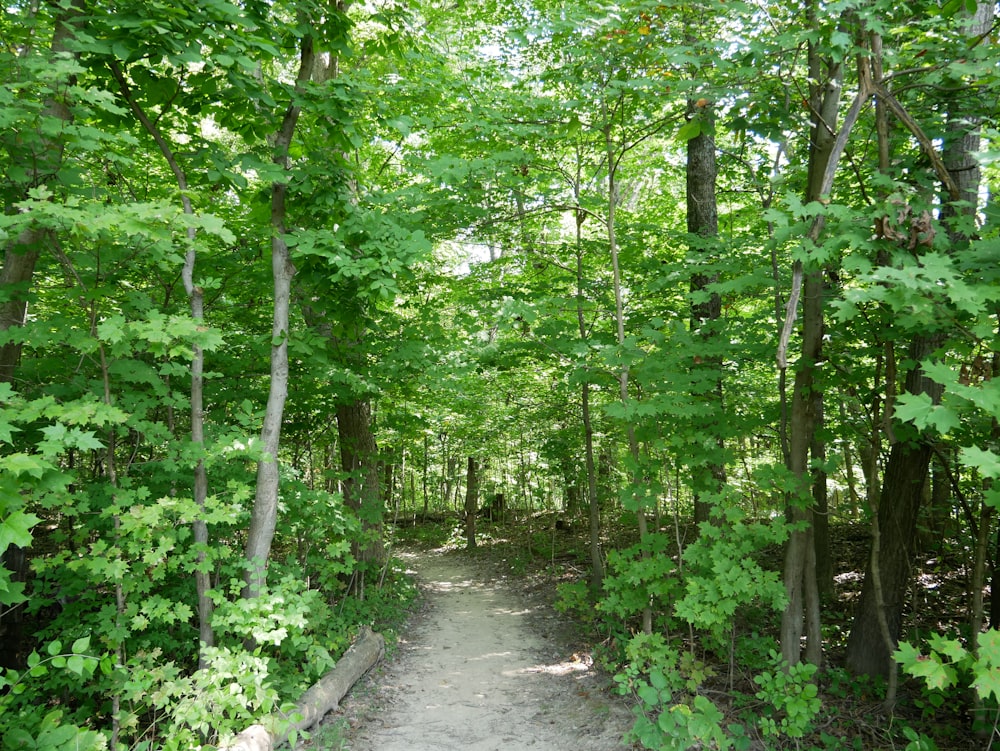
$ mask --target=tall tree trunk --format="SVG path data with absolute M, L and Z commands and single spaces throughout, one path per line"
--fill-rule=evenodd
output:
M 474 457 L 468 457 L 465 501 L 464 505 L 465 519 L 466 548 L 470 550 L 477 548 L 476 537 L 476 519 L 479 502 L 479 482 L 477 462 Z
M 191 440 L 197 457 L 193 471 L 192 495 L 200 511 L 204 515 L 208 484 L 204 455 L 204 352 L 199 344 L 194 343 L 191 370 Z M 187 174 L 178 160 L 174 149 L 157 125 L 147 114 L 133 95 L 124 71 L 117 60 L 111 60 L 110 67 L 122 95 L 145 130 L 153 139 L 175 177 L 185 215 L 193 216 L 195 212 L 189 195 Z M 202 517 L 192 523 L 193 542 L 199 549 L 196 554 L 198 563 L 195 569 L 195 579 L 199 618 L 199 641 L 205 648 L 214 646 L 212 619 L 214 604 L 210 596 L 210 573 L 206 564 L 209 539 L 207 525 Z M 183 285 L 188 296 L 192 318 L 198 328 L 202 327 L 204 320 L 204 290 L 194 282 L 197 229 L 192 226 L 187 229 L 188 248 L 181 274 Z M 199 668 L 204 669 L 207 665 L 203 650 L 199 650 Z
M 255 497 L 245 552 L 247 565 L 246 584 L 242 595 L 247 598 L 257 598 L 266 582 L 266 567 L 276 526 L 280 477 L 278 460 L 284 407 L 288 392 L 289 369 L 288 358 L 289 314 L 292 279 L 295 273 L 285 235 L 286 200 L 288 185 L 285 180 L 273 182 L 271 191 L 272 269 L 274 292 L 270 363 L 270 387 L 261 434 L 261 446 L 265 456 L 258 462 Z M 286 171 L 289 167 L 288 153 L 301 109 L 294 98 L 285 112 L 274 141 L 274 162 Z M 307 35 L 301 40 L 299 69 L 296 80 L 296 91 L 300 93 L 311 77 L 316 59 L 312 35 Z
M 363 564 L 382 564 L 386 556 L 383 543 L 383 499 L 380 487 L 379 456 L 371 424 L 371 407 L 367 400 L 357 399 L 349 403 L 338 404 L 336 410 L 342 468 L 345 475 L 344 486 L 345 503 L 358 515 L 362 525 L 361 539 L 353 543 L 355 559 Z M 358 591 L 363 593 L 364 577 L 366 566 L 362 565 L 358 582 Z
M 619 347 L 624 347 L 626 341 L 624 307 L 618 247 L 616 233 L 616 214 L 618 202 L 618 187 L 616 179 L 616 167 L 619 159 L 611 133 L 612 126 L 610 112 L 604 111 L 605 154 L 607 165 L 607 204 L 606 227 L 609 251 L 611 256 L 617 342 Z M 642 482 L 639 475 L 640 453 L 633 418 L 626 414 L 626 433 L 632 466 L 630 470 L 630 484 L 637 489 Z M 651 554 L 647 548 L 648 530 L 644 501 L 640 500 L 635 511 L 642 558 L 647 560 Z M 622 364 L 618 372 L 619 394 L 622 405 L 627 409 L 631 401 L 629 388 L 630 370 L 626 356 L 622 353 Z M 642 610 L 642 631 L 649 635 L 652 631 L 652 608 L 648 606 Z
M 589 380 L 585 377 L 581 385 L 581 413 L 584 435 L 584 449 L 588 518 L 588 535 L 591 564 L 590 589 L 595 599 L 602 592 L 605 574 L 601 536 L 600 502 L 594 448 L 594 434 L 591 411 L 591 392 Z M 578 147 L 577 152 L 577 169 L 573 184 L 574 198 L 577 208 L 575 214 L 576 284 L 575 295 L 579 339 L 585 342 L 590 339 L 584 311 L 584 249 L 582 227 L 587 215 L 580 207 L 582 176 L 582 158 Z
M 709 457 L 703 477 L 695 477 L 693 484 L 695 490 L 694 517 L 695 524 L 709 520 L 710 507 L 701 497 L 705 489 L 715 492 L 726 483 L 726 472 L 723 460 L 724 440 L 722 433 L 722 359 L 711 350 L 718 333 L 716 328 L 721 315 L 721 298 L 718 292 L 708 290 L 718 279 L 718 274 L 696 271 L 689 280 L 692 297 L 690 316 L 691 331 L 699 336 L 708 352 L 696 355 L 694 366 L 705 383 L 696 388 L 695 398 L 708 402 L 711 415 L 708 428 L 715 431 L 714 441 L 718 448 L 718 457 Z M 686 211 L 687 231 L 692 240 L 692 253 L 697 259 L 696 266 L 712 262 L 712 249 L 718 234 L 718 220 L 716 190 L 717 169 L 711 104 L 700 100 L 688 102 L 688 118 L 701 118 L 702 132 L 687 141 L 686 181 Z M 703 468 L 697 465 L 694 472 L 701 474 Z
M 886 700 L 891 702 L 896 667 L 891 657 L 900 635 L 914 552 L 919 511 L 933 451 L 928 437 L 905 426 L 898 429 L 886 468 L 877 515 L 878 541 L 872 545 L 871 564 L 866 573 L 847 645 L 846 665 L 855 673 L 890 678 L 890 695 Z M 981 176 L 976 156 L 980 141 L 980 121 L 976 115 L 969 115 L 961 92 L 956 92 L 947 105 L 948 119 L 942 159 L 938 157 L 931 143 L 922 143 L 942 182 L 942 218 L 954 247 L 970 239 L 948 224 L 949 219 L 962 213 L 975 218 Z M 920 364 L 945 343 L 944 333 L 914 335 L 909 346 L 909 360 L 916 364 L 906 373 L 905 392 L 912 394 L 926 394 L 934 404 L 940 400 L 942 387 L 923 374 Z M 992 3 L 980 3 L 974 16 L 970 18 L 966 32 L 970 40 L 981 40 L 992 25 L 994 7 Z M 954 201 L 966 201 L 965 208 L 955 209 Z
M 817 632 L 819 607 L 816 577 L 812 498 L 810 490 L 812 479 L 809 469 L 809 453 L 816 424 L 815 403 L 811 393 L 814 387 L 814 375 L 822 339 L 822 311 L 823 282 L 821 272 L 806 274 L 803 295 L 803 352 L 794 380 L 792 404 L 789 427 L 789 469 L 798 480 L 797 490 L 789 500 L 788 517 L 793 524 L 801 524 L 802 528 L 792 532 L 786 549 L 784 579 L 788 602 L 783 615 L 781 631 L 782 656 L 791 664 L 796 664 L 801 660 L 800 645 L 804 625 L 808 628 L 806 660 L 814 664 L 821 662 L 821 640 Z
M 786 550 L 784 568 L 784 580 L 788 602 L 782 617 L 781 634 L 782 656 L 791 665 L 797 664 L 801 658 L 801 640 L 804 626 L 806 630 L 806 661 L 819 665 L 822 658 L 819 593 L 816 576 L 815 513 L 811 489 L 816 482 L 825 482 L 825 475 L 814 476 L 809 470 L 809 459 L 821 417 L 817 412 L 823 401 L 816 398 L 816 372 L 822 358 L 824 275 L 823 268 L 796 262 L 795 275 L 802 278 L 803 318 L 801 336 L 801 355 L 796 367 L 789 424 L 788 468 L 797 481 L 797 489 L 789 500 L 788 519 L 803 528 L 792 531 Z M 815 44 L 809 44 L 810 100 L 813 122 L 810 135 L 806 203 L 821 199 L 832 188 L 832 169 L 838 160 L 836 127 L 842 86 L 843 71 L 841 65 L 823 57 Z M 810 231 L 811 242 L 818 240 L 823 224 L 821 216 Z M 815 6 L 810 4 L 807 13 L 815 16 Z M 843 127 L 846 131 L 854 124 L 845 120 Z
M 909 582 L 914 548 L 917 519 L 932 452 L 930 444 L 919 436 L 913 436 L 908 440 L 898 440 L 892 446 L 885 470 L 877 513 L 879 539 L 876 553 L 884 622 L 893 643 L 898 639 Z M 858 674 L 888 677 L 892 646 L 886 641 L 880 621 L 879 606 L 873 567 L 868 565 L 847 645 L 846 663 L 849 669 Z M 935 402 L 940 396 L 940 387 L 924 375 L 918 365 L 909 371 L 906 378 L 906 393 L 927 393 Z M 940 338 L 916 337 L 910 345 L 909 359 L 918 364 L 931 354 L 940 344 Z
M 0 304 L 0 335 L 23 325 L 26 319 L 28 295 L 40 252 L 49 240 L 50 232 L 44 229 L 26 229 L 5 245 L 3 264 L 0 274 L 0 287 L 5 293 Z M 68 55 L 77 56 L 68 43 L 81 27 L 85 10 L 81 0 L 73 0 L 67 3 L 60 3 L 53 20 L 53 34 L 49 49 L 53 57 Z M 28 188 L 44 185 L 54 180 L 63 163 L 64 141 L 52 140 L 43 135 L 39 141 L 41 147 L 37 153 L 32 154 L 30 164 L 21 165 L 31 170 Z M 22 343 L 15 340 L 0 344 L 0 383 L 12 382 L 20 357 Z M 68 123 L 72 121 L 73 115 L 67 103 L 60 99 L 52 98 L 47 100 L 40 122 L 53 119 Z M 65 82 L 72 84 L 75 80 Z
M 813 413 L 815 421 L 810 456 L 814 466 L 814 478 L 812 486 L 814 544 L 817 588 L 821 597 L 832 597 L 834 593 L 834 581 L 833 558 L 831 554 L 829 524 L 829 506 L 827 482 L 827 473 L 821 468 L 826 462 L 826 444 L 822 437 L 825 420 L 823 392 L 817 388 L 813 395 Z
M 15 334 L 6 340 L 10 331 L 24 326 L 27 316 L 27 303 L 37 262 L 43 249 L 53 241 L 51 230 L 31 228 L 23 231 L 4 245 L 0 282 L 0 339 L 5 340 L 0 346 L 0 383 L 13 383 L 20 360 L 22 348 L 21 338 Z M 51 9 L 54 14 L 52 39 L 48 47 L 53 58 L 69 54 L 76 58 L 68 43 L 83 24 L 84 9 L 81 0 L 72 0 Z M 28 187 L 44 185 L 54 180 L 63 163 L 64 141 L 51 140 L 42 135 L 39 151 L 31 156 L 31 164 L 19 165 L 31 169 Z M 24 635 L 24 608 L 18 605 L 13 607 L 0 606 L 0 622 L 5 622 L 3 644 L 0 648 L 0 667 L 17 667 Z M 30 570 L 30 552 L 13 545 L 0 548 L 0 564 L 10 572 L 12 582 L 25 582 Z M 66 102 L 56 98 L 46 100 L 40 122 L 55 118 L 69 124 L 72 120 L 72 114 Z
M 429 491 L 428 484 L 430 451 L 428 435 L 425 432 L 423 440 L 422 477 L 423 514 L 425 519 L 429 512 Z

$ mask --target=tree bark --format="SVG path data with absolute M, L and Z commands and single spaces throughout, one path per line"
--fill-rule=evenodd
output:
M 255 497 L 245 552 L 247 568 L 244 598 L 256 598 L 266 584 L 266 567 L 276 526 L 280 477 L 279 462 L 280 436 L 289 378 L 288 357 L 289 313 L 292 280 L 295 270 L 285 238 L 287 182 L 282 180 L 274 183 L 271 190 L 272 270 L 274 290 L 270 363 L 270 387 L 261 434 L 261 447 L 265 456 L 258 462 Z M 286 171 L 289 167 L 288 153 L 301 109 L 294 98 L 286 110 L 275 138 L 274 162 Z M 299 69 L 296 80 L 296 89 L 299 93 L 311 77 L 315 61 L 313 37 L 308 35 L 301 40 Z
M 26 321 L 28 308 L 27 303 L 37 263 L 43 249 L 52 239 L 52 232 L 47 229 L 27 228 L 3 246 L 3 263 L 0 269 L 0 287 L 4 298 L 0 305 L 0 383 L 14 383 L 22 351 L 21 335 L 11 330 L 23 327 Z M 54 9 L 53 33 L 49 48 L 52 57 L 68 54 L 76 55 L 67 44 L 83 24 L 84 9 L 79 0 L 72 0 Z M 0 667 L 20 667 L 20 657 L 24 640 L 24 608 L 18 605 L 7 609 L 0 608 L 0 622 L 4 635 L 3 644 L 0 648 Z M 31 174 L 25 185 L 25 198 L 27 189 L 52 182 L 63 163 L 64 142 L 42 136 L 40 140 L 41 148 L 31 156 Z M 0 551 L 0 564 L 11 573 L 11 582 L 25 582 L 30 572 L 30 552 L 10 544 Z M 51 97 L 45 102 L 42 120 L 53 117 L 69 124 L 73 117 L 67 102 Z M 62 84 L 73 84 L 71 79 Z
M 709 521 L 710 505 L 702 500 L 703 491 L 715 492 L 726 483 L 725 465 L 722 458 L 725 447 L 721 421 L 723 392 L 721 358 L 711 351 L 717 332 L 716 328 L 721 315 L 721 296 L 715 291 L 708 291 L 718 280 L 718 274 L 696 271 L 689 280 L 692 297 L 690 320 L 691 331 L 699 337 L 708 352 L 696 354 L 694 366 L 705 385 L 696 388 L 694 398 L 706 402 L 711 415 L 707 428 L 715 431 L 714 441 L 718 449 L 718 456 L 709 458 L 703 475 L 693 478 L 694 498 L 694 520 L 696 524 Z M 718 219 L 716 189 L 717 169 L 711 103 L 689 101 L 688 117 L 702 119 L 702 132 L 687 141 L 686 182 L 686 218 L 688 235 L 692 238 L 692 252 L 698 266 L 711 261 L 711 248 L 718 234 Z M 702 467 L 697 465 L 693 468 L 697 475 L 702 475 Z M 704 300 L 696 299 L 708 295 Z
M 465 526 L 466 548 L 470 550 L 477 548 L 476 537 L 476 519 L 479 501 L 479 482 L 477 462 L 474 457 L 468 457 L 467 470 L 466 491 L 464 507 L 465 513 Z
M 601 536 L 600 500 L 594 449 L 594 433 L 592 421 L 589 375 L 589 367 L 585 361 L 584 366 L 588 371 L 581 385 L 581 418 L 584 435 L 584 444 L 588 521 L 588 537 L 591 568 L 589 585 L 592 594 L 596 599 L 602 591 L 605 574 Z M 586 342 L 590 338 L 584 311 L 584 250 L 582 226 L 586 218 L 585 212 L 578 208 L 575 213 L 576 285 L 575 293 L 576 313 L 580 340 Z M 576 205 L 580 207 L 582 178 L 582 162 L 578 148 L 577 155 L 577 168 L 573 183 L 574 198 Z
M 910 575 L 918 514 L 932 452 L 930 444 L 922 437 L 911 432 L 910 438 L 893 443 L 885 470 L 878 508 L 879 546 L 876 551 L 884 617 L 892 645 L 885 640 L 879 621 L 878 600 L 872 568 L 868 566 L 847 645 L 846 665 L 853 673 L 884 677 L 888 676 L 891 652 L 899 636 Z M 906 378 L 906 392 L 929 394 L 935 402 L 940 398 L 941 388 L 923 374 L 918 365 L 909 371 Z M 940 337 L 914 337 L 908 358 L 915 363 L 921 363 L 940 345 Z M 902 427 L 897 430 L 897 438 L 905 432 Z
M 49 235 L 49 230 L 31 228 L 20 232 L 4 249 L 4 259 L 0 275 L 0 287 L 7 292 L 6 299 L 0 303 L 0 337 L 11 329 L 23 326 L 26 319 L 27 301 L 36 264 Z M 83 22 L 84 9 L 79 0 L 61 4 L 53 20 L 53 34 L 49 49 L 53 57 L 71 53 L 75 59 L 78 55 L 68 48 L 68 42 L 76 34 Z M 63 162 L 64 142 L 43 136 L 40 140 L 41 148 L 31 156 L 31 173 L 25 187 L 35 187 L 49 183 L 55 178 Z M 0 383 L 13 381 L 23 344 L 15 338 L 0 345 Z M 46 100 L 42 119 L 53 118 L 69 123 L 74 117 L 66 102 L 56 98 Z
M 915 551 L 917 522 L 933 451 L 929 437 L 918 433 L 910 426 L 898 426 L 886 468 L 877 517 L 879 539 L 871 553 L 872 564 L 866 573 L 847 645 L 846 666 L 856 674 L 895 677 L 896 666 L 890 657 L 900 636 L 913 556 Z M 970 239 L 948 223 L 950 219 L 962 213 L 975 218 L 981 176 L 975 155 L 980 143 L 980 119 L 976 114 L 966 112 L 967 106 L 957 93 L 947 104 L 948 119 L 942 157 L 938 157 L 932 145 L 921 141 L 941 181 L 942 202 L 941 219 L 948 228 L 949 239 L 955 248 Z M 907 394 L 927 394 L 935 404 L 941 399 L 942 387 L 923 375 L 920 364 L 932 355 L 945 341 L 944 333 L 914 335 L 910 343 L 909 358 L 915 365 L 907 373 L 905 387 Z M 994 12 L 993 3 L 980 3 L 974 16 L 969 19 L 966 33 L 970 40 L 982 38 L 991 26 Z M 882 96 L 914 136 L 919 128 L 892 97 Z M 968 204 L 958 211 L 951 201 L 964 201 Z M 875 84 L 883 86 L 879 75 Z
M 192 495 L 199 509 L 204 515 L 208 484 L 204 455 L 204 353 L 199 343 L 194 343 L 191 370 L 191 404 L 190 408 L 191 440 L 197 456 L 193 470 Z M 140 123 L 156 144 L 176 179 L 184 214 L 192 217 L 195 212 L 189 195 L 187 175 L 167 138 L 134 97 L 125 74 L 117 60 L 112 60 L 110 67 L 122 95 Z M 208 593 L 211 587 L 210 574 L 206 569 L 207 551 L 209 541 L 207 525 L 204 519 L 197 519 L 191 524 L 194 544 L 201 548 L 196 554 L 198 563 L 195 572 L 195 578 L 199 618 L 199 642 L 207 647 L 214 646 L 214 633 L 212 623 L 214 604 Z M 188 248 L 181 274 L 183 286 L 188 296 L 192 318 L 199 329 L 204 325 L 204 290 L 194 282 L 197 229 L 192 226 L 187 229 Z M 199 668 L 206 667 L 203 651 L 199 650 Z
M 615 317 L 617 344 L 622 349 L 626 343 L 624 305 L 616 230 L 616 216 L 618 203 L 617 164 L 621 155 L 617 152 L 612 136 L 612 120 L 605 101 L 604 122 L 604 140 L 607 165 L 607 203 L 606 228 L 609 252 L 611 258 L 613 287 L 615 302 Z M 630 484 L 636 488 L 640 486 L 639 468 L 640 455 L 633 417 L 626 414 L 626 433 L 632 466 L 630 472 Z M 642 559 L 649 559 L 650 553 L 647 548 L 648 527 L 644 505 L 641 501 L 635 511 Z M 630 370 L 624 351 L 621 366 L 618 373 L 619 393 L 622 406 L 627 411 L 631 401 L 629 390 Z M 652 633 L 652 608 L 648 606 L 642 610 L 642 629 L 645 634 Z
M 352 543 L 356 560 L 363 564 L 382 564 L 386 558 L 383 542 L 383 521 L 384 513 L 378 451 L 371 425 L 371 406 L 367 400 L 357 399 L 349 403 L 338 404 L 336 409 L 341 462 L 345 478 L 343 485 L 345 503 L 356 512 L 362 524 L 361 539 Z M 364 565 L 360 575 L 358 592 L 363 592 Z
M 816 398 L 816 371 L 822 359 L 824 274 L 822 267 L 807 268 L 799 261 L 793 274 L 803 278 L 803 311 L 801 355 L 795 373 L 789 426 L 788 469 L 797 479 L 797 489 L 788 506 L 788 520 L 802 525 L 802 529 L 792 531 L 785 553 L 784 580 L 788 602 L 782 618 L 781 633 L 782 656 L 791 665 L 797 664 L 802 658 L 800 645 L 804 626 L 806 630 L 806 661 L 818 665 L 822 658 L 822 638 L 820 630 L 820 607 L 816 568 L 815 512 L 811 488 L 816 483 L 825 481 L 825 475 L 814 476 L 809 467 L 810 452 L 815 444 L 816 430 L 821 418 L 816 409 L 822 408 L 822 400 Z M 830 191 L 834 166 L 839 158 L 838 145 L 841 141 L 835 132 L 843 72 L 841 66 L 823 58 L 816 46 L 809 46 L 810 104 L 814 122 L 811 130 L 805 202 L 817 201 Z M 817 242 L 823 225 L 821 216 L 810 232 L 809 242 Z M 845 119 L 841 135 L 854 125 L 849 119 Z M 816 11 L 811 4 L 808 13 Z
M 821 597 L 832 597 L 834 593 L 834 579 L 833 560 L 830 547 L 829 516 L 829 504 L 826 471 L 820 468 L 813 467 L 814 477 L 812 487 L 813 513 L 813 538 L 816 566 L 816 579 L 818 592 Z M 822 437 L 825 421 L 823 392 L 817 388 L 813 395 L 813 413 L 815 421 L 810 449 L 810 457 L 815 465 L 826 465 L 826 444 Z

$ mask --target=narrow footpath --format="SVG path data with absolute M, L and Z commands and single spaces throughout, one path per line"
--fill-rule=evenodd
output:
M 546 617 L 500 580 L 484 581 L 471 561 L 452 554 L 427 552 L 406 556 L 407 566 L 418 575 L 428 607 L 406 629 L 395 657 L 370 680 L 374 682 L 341 709 L 351 719 L 346 748 L 352 751 L 514 751 L 521 749 L 561 751 L 610 751 L 629 747 L 620 741 L 633 721 L 627 710 L 599 689 L 600 680 L 588 663 L 547 634 Z

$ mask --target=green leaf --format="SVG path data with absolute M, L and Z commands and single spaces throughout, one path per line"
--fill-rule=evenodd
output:
M 693 118 L 682 125 L 675 136 L 675 140 L 685 142 L 697 137 L 701 134 L 703 129 L 701 118 Z
M 992 669 L 980 670 L 971 684 L 980 698 L 986 700 L 992 697 L 995 699 L 1000 699 L 1000 670 Z
M 16 453 L 0 458 L 0 467 L 3 471 L 15 475 L 26 474 L 37 479 L 41 479 L 45 470 L 49 469 L 51 465 L 40 457 L 21 453 Z
M 1000 477 L 1000 457 L 992 451 L 978 448 L 979 447 L 963 447 L 960 453 L 959 460 L 965 466 L 974 469 L 984 477 L 996 479 Z
M 951 662 L 958 663 L 968 656 L 968 652 L 961 643 L 956 639 L 949 639 L 945 638 L 939 634 L 933 634 L 929 640 L 929 645 L 936 653 L 946 656 Z
M 67 659 L 66 664 L 67 669 L 79 676 L 83 677 L 85 673 L 86 663 L 86 659 L 83 655 L 73 654 Z
M 961 425 L 960 417 L 955 410 L 947 406 L 933 403 L 929 395 L 922 393 L 917 394 L 902 394 L 898 396 L 894 412 L 897 419 L 911 423 L 919 430 L 926 430 L 932 427 L 944 436 L 948 433 Z
M 40 517 L 28 512 L 17 510 L 8 515 L 0 524 L 0 550 L 6 550 L 9 545 L 25 548 L 31 544 L 33 537 L 29 531 L 40 521 Z

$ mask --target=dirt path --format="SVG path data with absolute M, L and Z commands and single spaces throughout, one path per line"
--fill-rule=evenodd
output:
M 406 556 L 407 566 L 417 573 L 428 601 L 426 611 L 414 619 L 401 640 L 398 654 L 360 697 L 346 702 L 343 709 L 352 725 L 346 747 L 352 751 L 485 751 L 527 749 L 559 751 L 609 751 L 628 747 L 619 742 L 632 722 L 627 709 L 607 699 L 598 686 L 600 681 L 588 663 L 544 635 L 546 615 L 508 587 L 502 580 L 484 581 L 470 560 L 453 555 L 430 552 Z

